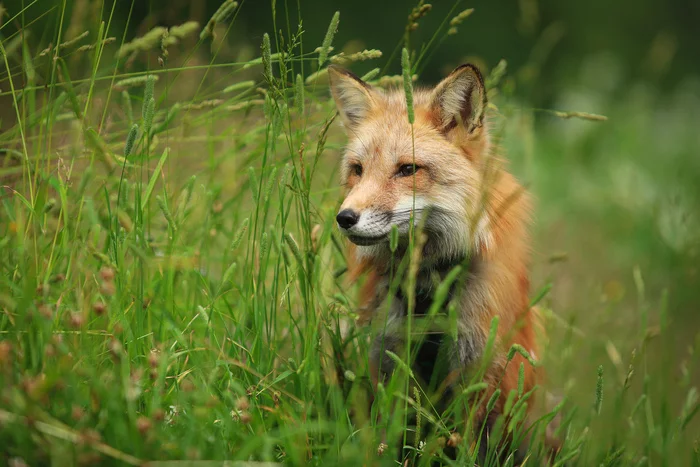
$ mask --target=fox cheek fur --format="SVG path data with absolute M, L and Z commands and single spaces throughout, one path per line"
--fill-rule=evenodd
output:
M 413 310 L 398 290 L 371 350 L 370 360 L 375 383 L 387 377 L 392 371 L 392 363 L 383 350 L 399 351 L 404 344 L 402 326 L 408 314 L 425 314 L 430 307 L 436 274 L 441 280 L 456 264 L 469 264 L 465 277 L 450 289 L 451 301 L 457 305 L 457 339 L 444 335 L 426 352 L 421 349 L 413 365 L 432 369 L 443 360 L 447 365 L 440 377 L 448 387 L 467 379 L 474 363 L 482 357 L 493 318 L 499 319 L 494 356 L 484 377 L 489 386 L 485 401 L 498 388 L 502 392 L 493 411 L 499 414 L 511 389 L 517 389 L 521 362 L 525 368 L 524 392 L 531 390 L 536 384 L 535 368 L 519 353 L 507 364 L 506 354 L 513 344 L 519 344 L 533 356 L 537 356 L 536 334 L 540 327 L 537 311 L 529 307 L 529 240 L 527 228 L 530 208 L 529 195 L 491 152 L 489 136 L 484 118 L 487 105 L 484 83 L 478 68 L 463 64 L 432 89 L 414 90 L 415 125 L 408 124 L 405 96 L 402 90 L 384 91 L 375 89 L 351 73 L 334 66 L 329 67 L 331 90 L 348 137 L 348 142 L 341 166 L 342 180 L 348 191 L 337 218 L 341 232 L 353 242 L 349 247 L 350 277 L 356 280 L 362 273 L 368 276 L 362 289 L 362 320 L 370 322 L 389 293 L 388 279 L 391 256 L 388 239 L 392 224 L 398 226 L 402 237 L 407 236 L 411 213 L 423 221 L 426 236 L 417 277 Z M 484 403 L 475 408 L 477 418 L 486 419 Z M 433 374 L 422 375 L 425 381 L 436 381 Z

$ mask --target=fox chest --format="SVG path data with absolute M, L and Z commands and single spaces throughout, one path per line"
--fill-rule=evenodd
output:
M 436 297 L 434 293 L 435 288 L 417 288 L 412 301 L 401 291 L 397 291 L 394 296 L 395 302 L 394 311 L 395 317 L 406 323 L 411 319 L 412 325 L 412 331 L 410 335 L 410 346 L 411 352 L 410 359 L 414 373 L 426 388 L 436 389 L 448 375 L 455 365 L 453 361 L 454 347 L 454 339 L 450 332 L 446 332 L 445 323 L 449 322 L 448 313 L 448 307 L 455 297 L 454 287 L 448 292 L 447 296 Z

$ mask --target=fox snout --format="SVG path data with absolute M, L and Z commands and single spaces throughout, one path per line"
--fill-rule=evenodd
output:
M 377 244 L 387 240 L 392 225 L 396 220 L 391 212 L 385 212 L 372 209 L 367 209 L 360 211 L 349 208 L 341 208 L 340 212 L 336 215 L 336 220 L 340 230 L 350 241 L 358 245 L 364 246 Z
M 392 209 L 383 209 L 377 206 L 367 207 L 363 209 L 341 206 L 340 210 L 336 216 L 336 221 L 341 232 L 352 242 L 360 246 L 374 245 L 388 241 L 391 231 L 394 226 L 398 228 L 398 233 L 401 238 L 409 233 L 409 226 L 414 216 L 418 216 L 415 220 L 419 220 L 423 205 L 422 200 L 418 199 L 416 209 L 406 203 L 399 203 Z

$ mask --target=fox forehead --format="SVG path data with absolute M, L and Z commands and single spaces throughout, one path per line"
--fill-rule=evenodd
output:
M 413 152 L 426 144 L 445 141 L 432 122 L 433 116 L 427 107 L 427 99 L 417 99 L 414 106 L 416 115 L 415 123 L 413 127 L 408 122 L 405 98 L 403 94 L 395 91 L 387 93 L 377 94 L 381 102 L 348 136 L 347 154 L 348 158 L 357 158 L 364 159 L 380 154 L 386 158 L 393 158 L 396 162 L 400 157 L 413 156 Z
M 405 97 L 401 90 L 379 94 L 380 103 L 348 136 L 348 141 L 344 155 L 343 176 L 346 177 L 351 164 L 360 164 L 365 174 L 371 176 L 378 173 L 393 172 L 399 165 L 412 163 L 432 169 L 431 176 L 435 181 L 448 183 L 460 177 L 458 171 L 469 170 L 471 165 L 458 148 L 451 144 L 435 125 L 435 117 L 430 109 L 428 92 L 417 91 L 414 102 L 415 120 L 413 127 L 408 121 Z

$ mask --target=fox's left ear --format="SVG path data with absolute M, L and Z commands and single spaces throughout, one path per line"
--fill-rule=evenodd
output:
M 483 78 L 478 68 L 470 64 L 465 64 L 455 69 L 451 74 L 438 84 L 433 92 L 431 105 L 438 119 L 438 125 L 444 133 L 458 127 L 464 128 L 470 134 L 482 126 L 487 102 L 486 93 Z

